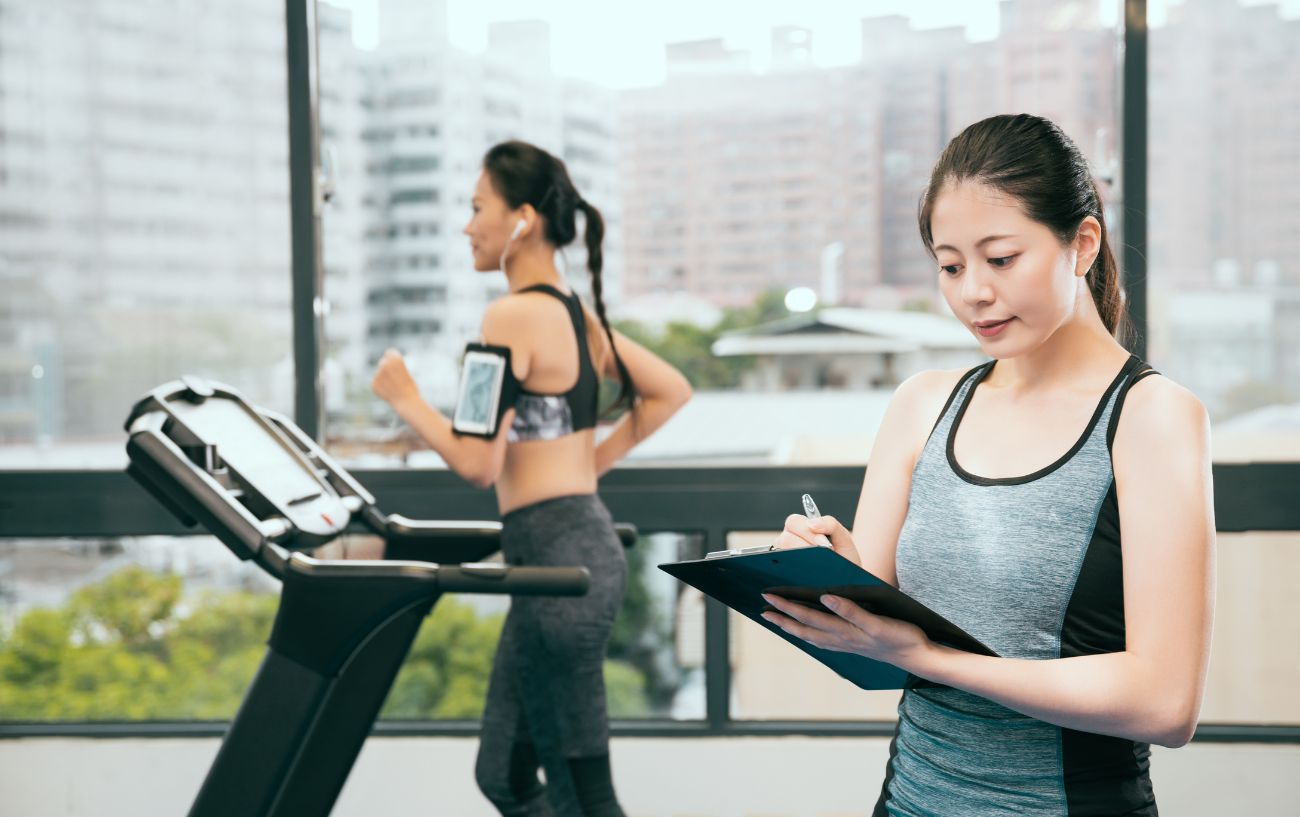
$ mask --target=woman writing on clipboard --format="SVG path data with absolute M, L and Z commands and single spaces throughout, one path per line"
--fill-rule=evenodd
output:
M 625 560 L 609 515 L 596 493 L 597 479 L 634 446 L 659 427 L 691 397 L 690 385 L 675 369 L 608 326 L 602 296 L 602 217 L 575 189 L 562 161 L 535 146 L 512 140 L 487 152 L 472 200 L 473 213 L 464 231 L 469 236 L 476 271 L 505 271 L 509 294 L 489 305 L 482 322 L 482 341 L 466 358 L 499 355 L 506 368 L 505 402 L 486 412 L 479 399 L 465 414 L 475 423 L 471 433 L 457 433 L 451 420 L 423 401 L 399 353 L 389 350 L 380 362 L 372 388 L 461 476 L 483 488 L 494 484 L 503 524 L 501 548 L 509 564 L 543 566 L 587 565 L 593 579 L 583 598 L 520 597 L 511 602 L 489 684 L 476 771 L 479 787 L 503 815 L 622 817 L 611 779 L 602 664 L 605 650 L 624 590 Z M 595 316 L 572 293 L 555 263 L 555 252 L 576 239 L 576 214 L 582 212 Z M 598 384 L 603 376 L 621 383 L 618 404 L 627 409 L 599 444 L 595 440 Z
M 870 614 L 855 604 L 826 595 L 827 614 L 771 596 L 769 620 L 815 645 L 887 661 L 910 673 L 876 815 L 1156 815 L 1148 769 L 1149 743 L 1176 747 L 1189 741 L 1197 720 L 1208 659 L 1214 595 L 1214 536 L 1208 419 L 1198 399 L 1127 352 L 1115 337 L 1123 328 L 1123 300 L 1097 188 L 1077 147 L 1049 120 L 1024 115 L 992 117 L 955 136 L 935 167 L 919 213 L 921 237 L 937 264 L 940 289 L 955 315 L 974 333 L 991 361 L 966 372 L 923 372 L 898 387 L 875 441 L 852 533 L 831 518 L 789 517 L 779 546 L 808 546 L 818 534 L 829 536 L 835 550 L 934 610 L 999 653 L 995 658 L 935 645 L 911 624 Z

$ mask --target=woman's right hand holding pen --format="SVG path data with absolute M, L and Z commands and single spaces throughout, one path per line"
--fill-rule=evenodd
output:
M 832 516 L 821 516 L 813 520 L 802 514 L 791 514 L 785 521 L 785 526 L 774 545 L 778 549 L 788 549 L 815 546 L 824 546 L 821 536 L 828 538 L 834 551 L 855 564 L 861 565 L 861 560 L 855 543 L 849 531 Z

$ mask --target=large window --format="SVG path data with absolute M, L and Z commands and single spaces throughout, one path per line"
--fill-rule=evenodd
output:
M 1187 0 L 1181 4 L 1153 3 L 1150 41 L 1149 210 L 1150 356 L 1155 365 L 1194 391 L 1208 406 L 1214 423 L 1215 458 L 1220 461 L 1300 460 L 1300 230 L 1295 229 L 1300 206 L 1300 22 L 1293 7 L 1248 4 L 1232 0 Z
M 1147 203 L 1127 206 L 1121 184 L 1122 35 L 1118 1 L 1008 0 L 952 4 L 876 4 L 866 20 L 843 3 L 807 4 L 778 20 L 708 4 L 510 6 L 457 0 L 319 0 L 320 138 L 331 195 L 322 210 L 323 442 L 349 467 L 426 497 L 408 515 L 467 515 L 426 487 L 452 485 L 449 474 L 377 470 L 442 464 L 401 430 L 368 389 L 375 360 L 388 346 L 401 349 L 431 403 L 451 403 L 460 352 L 504 278 L 473 273 L 462 229 L 483 151 L 507 137 L 534 141 L 565 159 L 581 192 L 606 215 L 605 294 L 618 328 L 657 349 L 688 373 L 698 391 L 684 412 L 633 454 L 630 465 L 683 465 L 616 472 L 601 485 L 622 518 L 653 532 L 630 551 L 630 588 L 606 666 L 616 717 L 688 721 L 698 728 L 765 729 L 754 721 L 890 720 L 897 693 L 864 695 L 752 623 L 729 616 L 654 567 L 725 545 L 765 540 L 798 499 L 738 466 L 863 465 L 893 386 L 918 368 L 967 366 L 980 358 L 975 342 L 947 315 L 915 226 L 915 204 L 942 145 L 965 125 L 992 113 L 1030 111 L 1056 119 L 1082 148 L 1100 180 L 1117 246 L 1135 206 L 1147 221 L 1145 341 L 1153 364 L 1194 391 L 1212 411 L 1216 463 L 1300 462 L 1300 59 L 1298 9 L 1230 0 L 1151 2 L 1148 122 Z M 151 386 L 191 372 L 227 382 L 261 405 L 304 418 L 319 407 L 294 403 L 295 342 L 290 239 L 290 158 L 307 150 L 288 134 L 285 10 L 278 4 L 101 0 L 79 4 L 0 0 L 0 481 L 18 470 L 118 471 L 124 463 L 121 423 L 132 403 Z M 228 718 L 259 657 L 277 588 L 208 537 L 172 538 L 177 528 L 122 500 L 133 489 L 124 478 L 103 496 L 35 497 L 45 516 L 34 524 L 29 492 L 0 493 L 0 722 Z M 1207 723 L 1300 724 L 1292 690 L 1300 683 L 1295 626 L 1300 612 L 1283 579 L 1300 569 L 1297 537 L 1288 532 L 1221 535 L 1218 633 L 1204 711 Z M 446 598 L 426 624 L 383 712 L 390 720 L 463 719 L 477 714 L 503 608 L 500 600 Z M 860 469 L 805 468 L 839 492 L 822 510 L 851 518 Z M 585 254 L 575 245 L 561 259 L 575 288 L 586 292 Z M 726 525 L 714 521 L 716 498 L 733 504 Z M 451 654 L 464 672 L 444 674 Z
M 188 374 L 211 376 L 236 386 L 252 398 L 283 410 L 292 410 L 293 360 L 290 340 L 287 141 L 283 7 L 254 0 L 214 3 L 113 0 L 73 4 L 10 0 L 0 11 L 0 292 L 0 468 L 116 467 L 124 463 L 121 426 L 133 401 L 157 384 Z

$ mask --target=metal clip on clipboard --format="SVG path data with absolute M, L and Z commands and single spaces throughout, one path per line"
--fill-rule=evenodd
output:
M 759 545 L 754 546 L 727 549 L 709 552 L 706 554 L 705 559 L 710 559 L 750 554 L 757 553 L 768 552 L 776 549 L 774 545 Z

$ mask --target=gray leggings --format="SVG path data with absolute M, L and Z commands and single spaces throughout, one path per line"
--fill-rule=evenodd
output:
M 624 593 L 626 559 L 607 510 L 595 494 L 549 499 L 508 513 L 503 519 L 502 548 L 507 564 L 537 566 L 586 566 L 592 575 L 589 592 L 581 597 L 518 596 L 512 600 L 494 662 L 483 719 L 475 774 L 479 787 L 505 817 L 623 817 L 613 790 L 608 767 L 608 723 L 602 668 L 606 647 Z M 545 770 L 546 785 L 538 781 L 538 767 Z

